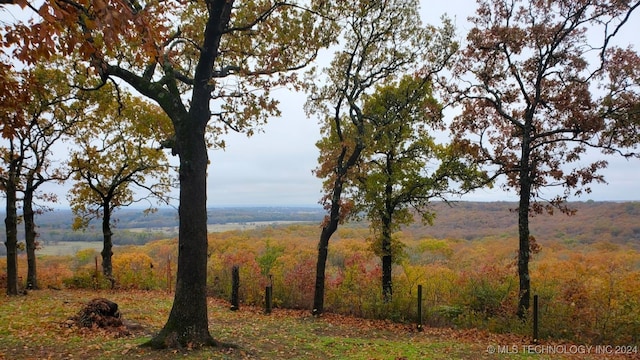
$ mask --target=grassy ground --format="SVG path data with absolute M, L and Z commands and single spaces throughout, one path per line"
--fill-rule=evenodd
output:
M 113 292 L 39 290 L 20 297 L 0 296 L 0 359 L 228 359 L 512 359 L 620 359 L 639 358 L 637 354 L 627 357 L 596 353 L 596 348 L 582 348 L 568 344 L 545 344 L 539 348 L 527 347 L 530 340 L 514 336 L 490 334 L 474 330 L 426 329 L 422 332 L 415 331 L 415 326 L 394 324 L 381 321 L 372 321 L 328 314 L 320 318 L 311 317 L 309 311 L 300 311 L 276 309 L 269 315 L 264 315 L 261 309 L 244 307 L 235 312 L 230 311 L 227 302 L 211 299 L 209 305 L 210 332 L 218 341 L 239 345 L 236 349 L 209 348 L 194 350 L 172 350 L 158 351 L 138 347 L 161 328 L 166 320 L 172 303 L 172 295 L 162 292 L 121 291 Z M 142 326 L 128 335 L 111 331 L 70 327 L 67 319 L 76 314 L 90 299 L 102 296 L 118 303 L 124 319 Z M 554 355 L 535 353 L 548 351 L 575 353 L 571 355 Z M 601 348 L 598 352 L 610 352 L 616 349 Z

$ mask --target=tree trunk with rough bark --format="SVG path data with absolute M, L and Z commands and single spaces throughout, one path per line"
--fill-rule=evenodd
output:
M 328 256 L 328 248 L 330 238 L 337 229 L 339 220 L 339 203 L 333 203 L 330 212 L 328 222 L 322 229 L 318 246 L 318 253 L 316 267 L 316 273 L 313 308 L 312 312 L 314 316 L 318 316 L 323 313 L 324 309 L 325 278 L 326 274 L 326 264 Z
M 530 306 L 530 278 L 529 271 L 530 249 L 530 238 L 529 221 L 530 201 L 531 193 L 530 144 L 531 138 L 526 135 L 529 128 L 525 127 L 525 136 L 523 136 L 522 152 L 520 162 L 519 186 L 520 188 L 518 214 L 519 246 L 517 265 L 519 280 L 519 295 L 517 315 L 520 319 L 524 319 Z
M 392 278 L 392 267 L 393 263 L 392 250 L 391 221 L 391 214 L 386 214 L 382 216 L 383 221 L 382 226 L 381 242 L 382 252 L 381 263 L 382 261 L 382 289 L 383 301 L 387 303 L 391 302 L 393 293 Z
M 31 184 L 27 184 L 24 194 L 23 205 L 23 211 L 25 234 L 25 238 L 27 257 L 27 265 L 28 269 L 26 287 L 28 289 L 39 289 L 37 278 L 37 259 L 35 253 L 37 245 L 36 242 L 37 234 L 35 228 L 35 213 L 33 209 L 33 192 Z
M 103 217 L 102 221 L 103 243 L 103 248 L 101 252 L 103 276 L 111 282 L 112 289 L 115 285 L 115 280 L 113 276 L 113 267 L 112 262 L 113 250 L 113 233 L 110 226 L 111 216 L 111 206 L 109 200 L 105 200 L 103 204 Z
M 179 247 L 177 279 L 174 301 L 168 320 L 161 332 L 150 341 L 149 345 L 156 348 L 175 347 L 185 346 L 190 343 L 197 346 L 217 345 L 208 330 L 208 319 L 206 297 L 207 251 L 206 179 L 207 157 L 207 150 L 204 135 L 204 126 L 194 132 L 192 127 L 186 126 L 181 129 L 176 129 L 176 136 L 180 157 L 180 168 Z
M 113 233 L 111 230 L 111 212 L 110 205 L 109 201 L 105 201 L 102 205 L 102 250 L 99 255 L 102 255 L 102 274 L 108 279 L 113 278 L 113 265 L 111 261 L 113 254 Z
M 6 241 L 5 243 L 7 251 L 6 257 L 7 261 L 7 295 L 18 295 L 17 247 L 17 205 L 16 172 L 17 165 L 14 161 L 10 161 L 9 168 L 8 177 L 5 184 L 6 202 L 6 216 L 5 220 L 6 232 Z

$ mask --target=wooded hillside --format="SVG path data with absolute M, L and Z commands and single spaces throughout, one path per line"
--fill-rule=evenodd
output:
M 531 219 L 531 234 L 541 243 L 558 240 L 567 243 L 592 243 L 601 241 L 633 245 L 640 248 L 640 202 L 587 202 L 573 202 L 569 206 L 577 210 L 576 215 L 570 216 L 557 212 L 553 215 L 538 215 Z M 423 226 L 417 223 L 409 227 L 408 231 L 418 237 L 427 236 L 437 238 L 464 239 L 470 240 L 488 237 L 516 237 L 518 232 L 517 227 L 517 214 L 513 212 L 517 207 L 516 203 L 504 202 L 460 202 L 449 205 L 442 203 L 434 205 L 436 217 L 433 227 Z
M 598 202 L 588 201 L 571 203 L 571 207 L 577 209 L 576 215 L 570 216 L 559 213 L 552 215 L 539 215 L 531 219 L 532 233 L 541 244 L 550 241 L 561 241 L 565 243 L 585 243 L 589 244 L 600 241 L 631 245 L 640 249 L 640 202 Z M 489 237 L 517 237 L 517 214 L 512 211 L 518 206 L 511 202 L 455 202 L 450 204 L 434 202 L 433 206 L 436 216 L 433 226 L 426 226 L 416 222 L 404 230 L 416 238 L 424 237 L 473 240 Z M 174 236 L 174 229 L 178 224 L 176 211 L 172 209 L 160 209 L 157 213 L 144 215 L 142 210 L 123 210 L 117 213 L 118 221 L 114 231 L 116 244 L 140 244 L 153 240 Z M 236 208 L 209 208 L 208 224 L 217 224 L 288 221 L 299 221 L 319 224 L 325 214 L 319 207 L 302 207 L 298 208 L 278 207 L 240 207 Z M 39 228 L 40 240 L 44 242 L 53 241 L 94 241 L 100 239 L 99 227 L 75 232 L 71 230 L 72 216 L 71 212 L 66 210 L 59 210 L 41 215 L 36 219 Z M 365 226 L 365 224 L 350 223 L 350 226 Z M 0 229 L 4 229 L 4 224 L 0 224 Z M 139 231 L 145 227 L 148 231 Z

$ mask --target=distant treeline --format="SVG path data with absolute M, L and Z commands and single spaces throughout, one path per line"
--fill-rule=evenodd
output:
M 140 245 L 153 240 L 176 237 L 179 223 L 177 209 L 164 208 L 152 213 L 146 214 L 143 209 L 122 209 L 114 213 L 113 241 L 115 245 Z M 318 222 L 322 220 L 324 213 L 322 209 L 318 207 L 230 207 L 226 208 L 208 208 L 208 224 L 244 223 L 276 221 L 299 221 Z M 39 241 L 45 243 L 54 243 L 60 241 L 102 241 L 102 236 L 100 219 L 93 220 L 86 230 L 72 231 L 73 215 L 70 210 L 56 210 L 37 215 L 36 219 Z M 19 242 L 24 239 L 23 231 L 19 225 Z M 4 255 L 6 251 L 5 246 L 0 246 L 0 254 Z M 5 229 L 3 221 L 0 225 L 0 230 L 4 235 Z M 4 212 L 0 212 L 0 217 L 5 218 Z
M 555 209 L 553 216 L 545 213 L 530 218 L 530 232 L 538 242 L 559 241 L 566 243 L 574 243 L 591 244 L 597 242 L 608 242 L 620 244 L 629 244 L 640 249 L 640 202 L 603 202 L 588 201 L 568 203 L 570 208 L 577 210 L 576 215 L 569 216 Z M 436 216 L 433 226 L 426 226 L 416 223 L 405 229 L 416 237 L 423 237 L 473 240 L 490 237 L 518 237 L 517 204 L 509 202 L 460 202 L 450 205 L 439 203 L 433 205 Z
M 78 242 L 97 241 L 103 241 L 103 236 L 102 232 L 96 229 L 91 229 L 84 231 L 62 230 L 54 230 L 42 229 L 39 233 L 39 240 L 45 244 L 49 244 L 64 241 Z M 114 245 L 142 245 L 150 241 L 166 238 L 177 237 L 177 231 L 158 231 L 154 230 L 146 231 L 132 231 L 124 229 L 115 229 L 113 236 Z
M 541 214 L 531 218 L 531 233 L 540 242 L 552 240 L 567 243 L 592 243 L 600 241 L 632 245 L 640 249 L 640 202 L 600 202 L 588 201 L 569 203 L 570 207 L 578 210 L 574 216 L 568 216 L 557 211 L 554 215 Z M 414 238 L 426 237 L 440 239 L 458 239 L 473 240 L 491 237 L 517 237 L 517 204 L 509 202 L 460 202 L 452 204 L 434 203 L 432 210 L 437 214 L 433 226 L 425 226 L 417 222 L 402 230 L 412 234 Z M 149 241 L 164 238 L 177 237 L 178 218 L 176 209 L 161 209 L 151 214 L 145 214 L 143 210 L 123 209 L 115 213 L 114 243 L 118 245 L 143 244 Z M 326 213 L 319 207 L 229 207 L 225 208 L 212 208 L 208 210 L 208 223 L 213 224 L 291 221 L 320 222 Z M 70 210 L 55 210 L 36 217 L 40 242 L 75 241 L 101 241 L 100 223 L 95 219 L 86 231 L 73 231 L 71 227 L 73 216 Z M 4 232 L 4 224 L 0 222 L 0 231 Z M 0 254 L 4 254 L 5 248 L 1 245 Z M 350 224 L 362 226 L 367 224 Z

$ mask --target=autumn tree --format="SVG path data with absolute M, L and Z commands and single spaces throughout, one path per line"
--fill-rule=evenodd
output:
M 271 87 L 297 83 L 297 71 L 314 60 L 319 47 L 325 45 L 334 34 L 317 23 L 324 2 L 274 2 L 263 0 L 234 1 L 230 0 L 134 2 L 112 0 L 98 1 L 45 1 L 37 10 L 40 18 L 32 23 L 15 25 L 7 41 L 15 45 L 15 56 L 23 61 L 34 62 L 55 53 L 76 57 L 78 70 L 95 76 L 81 86 L 86 89 L 99 87 L 109 81 L 117 79 L 158 104 L 173 123 L 174 136 L 164 143 L 179 159 L 180 200 L 179 209 L 179 247 L 177 282 L 173 305 L 165 326 L 148 344 L 155 347 L 190 347 L 217 344 L 209 334 L 206 298 L 207 241 L 206 185 L 208 143 L 225 144 L 219 136 L 230 130 L 252 133 L 254 127 L 273 115 L 278 115 L 277 103 L 270 95 Z M 26 0 L 15 0 L 23 6 L 36 7 Z
M 0 178 L 0 183 L 6 196 L 6 213 L 5 224 L 6 240 L 5 244 L 7 251 L 7 295 L 18 295 L 17 256 L 18 249 L 17 230 L 17 223 L 18 219 L 17 210 L 17 194 L 18 190 L 17 169 L 20 165 L 19 156 L 16 156 L 16 150 L 14 142 L 10 140 L 8 148 L 4 149 L 0 149 L 3 162 L 7 165 L 4 169 Z
M 112 270 L 113 241 L 112 218 L 114 210 L 147 200 L 155 200 L 162 203 L 168 203 L 168 196 L 172 183 L 172 170 L 160 145 L 171 134 L 171 124 L 160 108 L 128 94 L 120 94 L 119 101 L 110 93 L 108 87 L 90 94 L 96 106 L 87 113 L 81 127 L 77 126 L 73 137 L 74 147 L 70 154 L 69 165 L 75 183 L 69 192 L 69 199 L 72 210 L 76 216 L 73 226 L 75 230 L 86 228 L 92 219 L 101 218 L 103 238 L 102 263 L 103 275 L 113 283 Z M 151 202 L 149 212 L 154 209 Z
M 407 72 L 422 70 L 422 75 L 425 79 L 440 69 L 453 51 L 455 45 L 451 40 L 453 29 L 447 21 L 441 29 L 430 26 L 423 26 L 418 13 L 418 2 L 413 0 L 339 2 L 331 6 L 342 32 L 338 35 L 343 45 L 336 54 L 329 67 L 325 69 L 326 83 L 314 90 L 307 105 L 307 112 L 321 116 L 323 138 L 316 144 L 320 150 L 319 165 L 314 174 L 323 180 L 324 195 L 320 201 L 327 211 L 322 227 L 318 247 L 313 313 L 319 316 L 324 310 L 325 271 L 329 241 L 339 226 L 351 213 L 353 199 L 346 188 L 355 178 L 362 161 L 361 155 L 368 135 L 365 130 L 367 120 L 362 109 L 365 96 L 373 91 L 376 85 Z
M 20 113 L 15 112 L 16 107 L 19 102 L 19 98 L 16 94 L 19 84 L 9 66 L 3 63 L 0 70 L 2 92 L 0 92 L 0 114 L 2 117 L 2 138 L 8 142 L 7 147 L 3 147 L 0 154 L 5 165 L 0 171 L 0 185 L 6 196 L 6 215 L 5 219 L 7 271 L 7 295 L 18 295 L 17 256 L 17 248 L 18 244 L 17 237 L 17 181 L 16 168 L 19 165 L 15 155 L 16 152 L 13 141 L 15 134 L 15 129 L 21 127 L 24 123 Z
M 25 111 L 26 126 L 17 130 L 16 135 L 23 160 L 18 173 L 21 191 L 23 195 L 22 200 L 23 218 L 28 269 L 26 283 L 27 289 L 38 289 L 36 258 L 35 251 L 38 245 L 35 218 L 35 214 L 47 210 L 42 207 L 37 207 L 35 201 L 39 199 L 48 202 L 57 202 L 56 194 L 38 192 L 45 183 L 65 181 L 69 176 L 62 168 L 61 159 L 52 159 L 54 154 L 54 147 L 60 144 L 64 138 L 70 134 L 73 128 L 81 119 L 85 102 L 77 98 L 77 92 L 73 89 L 66 85 L 66 74 L 63 68 L 55 69 L 48 69 L 42 66 L 23 72 L 22 80 L 26 87 L 26 102 L 15 111 Z
M 16 110 L 23 100 L 24 92 L 20 91 L 21 85 L 16 71 L 11 64 L 10 57 L 3 49 L 0 53 L 0 102 L 1 132 L 3 145 L 0 149 L 3 165 L 0 169 L 0 186 L 6 197 L 5 209 L 6 213 L 5 221 L 7 270 L 7 295 L 18 295 L 17 256 L 18 247 L 17 234 L 17 192 L 18 188 L 17 181 L 17 168 L 20 160 L 17 158 L 14 139 L 16 134 L 16 130 L 22 128 L 25 124 L 24 113 Z M 0 41 L 4 41 L 4 37 L 0 35 Z
M 37 246 L 35 223 L 34 219 L 36 210 L 34 203 L 36 196 L 46 201 L 55 201 L 55 197 L 50 194 L 38 193 L 38 189 L 44 184 L 51 181 L 61 181 L 64 177 L 51 160 L 52 148 L 65 134 L 72 123 L 65 110 L 74 97 L 73 92 L 70 88 L 58 85 L 57 81 L 64 77 L 63 72 L 58 70 L 51 70 L 40 66 L 15 72 L 5 85 L 14 81 L 20 84 L 11 89 L 11 98 L 21 100 L 17 101 L 3 101 L 3 106 L 6 116 L 3 122 L 3 133 L 5 137 L 2 142 L 0 150 L 4 166 L 4 170 L 0 176 L 7 201 L 7 217 L 5 221 L 10 257 L 16 252 L 17 242 L 18 210 L 22 201 L 24 227 L 28 269 L 26 283 L 27 289 L 38 288 L 35 251 Z M 8 272 L 10 294 L 17 294 L 17 281 L 14 277 L 17 272 L 14 261 L 8 260 Z M 53 111 L 55 106 L 59 111 Z M 11 117 L 15 121 L 8 121 Z
M 367 136 L 362 168 L 354 185 L 356 209 L 366 214 L 374 234 L 372 245 L 373 251 L 381 258 L 382 270 L 382 292 L 385 303 L 392 300 L 392 265 L 399 260 L 403 245 L 392 236 L 403 225 L 411 224 L 414 220 L 414 213 L 421 215 L 421 220 L 426 224 L 432 224 L 435 214 L 429 205 L 432 200 L 448 201 L 451 196 L 462 194 L 485 183 L 487 179 L 476 167 L 469 154 L 465 153 L 466 147 L 455 144 L 439 144 L 435 138 L 434 132 L 445 129 L 441 113 L 441 107 L 433 97 L 430 81 L 419 77 L 406 76 L 398 81 L 379 85 L 373 95 L 365 97 L 363 113 L 367 120 L 366 129 Z
M 574 213 L 565 203 L 568 197 L 590 192 L 589 183 L 605 181 L 598 172 L 608 164 L 601 160 L 586 164 L 584 154 L 591 147 L 632 156 L 628 149 L 638 144 L 638 78 L 640 64 L 636 51 L 613 47 L 614 37 L 640 3 L 612 1 L 559 1 L 481 0 L 475 16 L 470 18 L 473 27 L 467 35 L 467 44 L 453 70 L 458 83 L 449 89 L 461 106 L 462 112 L 454 121 L 452 128 L 457 137 L 472 139 L 481 151 L 483 159 L 498 169 L 497 173 L 507 177 L 503 187 L 518 192 L 519 247 L 517 261 L 519 280 L 518 316 L 524 317 L 530 305 L 530 288 L 529 263 L 533 239 L 529 229 L 529 216 L 556 209 L 568 214 Z M 549 190 L 563 188 L 560 192 Z

